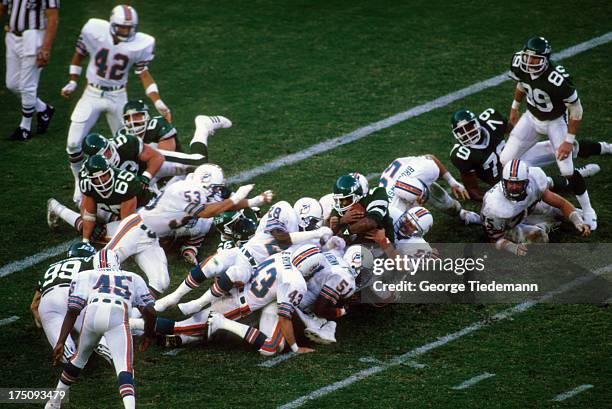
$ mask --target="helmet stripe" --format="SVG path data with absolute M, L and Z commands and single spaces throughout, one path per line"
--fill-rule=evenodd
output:
M 129 6 L 125 5 L 122 5 L 122 6 L 125 16 L 127 22 L 131 22 L 132 20 L 132 14 Z
M 517 177 L 519 164 L 521 162 L 517 159 L 514 159 L 512 163 L 511 168 L 510 176 L 513 177 Z
M 416 212 L 415 211 L 415 215 L 419 218 L 423 217 L 428 214 L 430 214 L 428 210 L 426 209 L 421 209 Z
M 303 261 L 304 261 L 308 258 L 318 253 L 320 253 L 320 249 L 315 247 L 313 247 L 301 253 L 293 259 L 292 263 L 296 268 L 300 268 L 299 267 Z
M 104 249 L 100 251 L 99 260 L 100 263 L 99 264 L 100 268 L 105 268 L 107 267 L 106 258 L 106 249 L 105 251 Z

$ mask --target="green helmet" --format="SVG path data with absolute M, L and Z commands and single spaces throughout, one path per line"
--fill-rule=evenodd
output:
M 476 116 L 474 113 L 464 108 L 462 108 L 452 114 L 451 122 L 453 135 L 461 145 L 466 146 L 475 144 L 480 138 L 480 125 Z
M 112 194 L 114 183 L 114 170 L 106 159 L 100 155 L 93 155 L 88 158 L 84 165 L 87 175 L 91 185 L 101 197 L 108 198 Z
M 67 254 L 69 258 L 74 257 L 87 257 L 92 256 L 96 253 L 96 249 L 90 244 L 86 242 L 79 242 L 71 245 L 68 250 Z
M 236 242 L 241 242 L 248 241 L 254 234 L 257 227 L 257 222 L 246 215 L 244 211 L 227 211 L 219 215 L 215 216 L 213 220 L 216 228 L 222 236 L 230 238 Z M 245 222 L 246 219 L 249 222 Z
M 365 193 L 364 193 L 360 183 L 356 178 L 350 175 L 345 175 L 338 178 L 335 183 L 333 190 L 334 208 L 341 216 L 343 214 L 363 197 Z
M 119 166 L 120 159 L 116 148 L 114 144 L 102 135 L 97 133 L 89 133 L 84 139 L 82 143 L 82 149 L 87 156 L 100 155 L 104 157 L 114 166 Z
M 256 223 L 252 220 L 246 217 L 240 217 L 234 224 L 232 229 L 234 234 L 233 239 L 237 245 L 241 245 L 245 243 L 249 240 L 254 236 L 257 229 Z
M 551 48 L 548 42 L 544 37 L 534 36 L 528 39 L 521 53 L 520 66 L 521 70 L 527 73 L 534 74 L 538 74 L 545 70 L 548 66 L 551 52 Z
M 142 100 L 135 100 L 125 103 L 123 110 L 123 123 L 128 134 L 142 138 L 146 130 L 150 118 L 149 109 L 145 102 Z

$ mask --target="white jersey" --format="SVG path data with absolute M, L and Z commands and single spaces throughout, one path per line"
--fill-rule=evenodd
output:
M 242 246 L 254 260 L 257 265 L 262 262 L 268 257 L 281 251 L 287 249 L 282 247 L 274 238 L 271 233 L 272 230 L 279 229 L 288 233 L 297 232 L 299 228 L 299 222 L 298 217 L 293 208 L 287 201 L 281 201 L 274 204 L 269 210 L 261 219 L 255 234 L 249 241 Z
M 277 302 L 278 306 L 278 314 L 286 317 L 290 319 L 295 309 L 303 299 L 307 289 L 305 281 L 302 275 L 291 263 L 291 252 L 284 251 L 271 256 L 258 266 L 251 279 L 245 286 L 244 291 L 247 304 L 252 312 L 264 307 L 273 302 Z
M 155 38 L 147 34 L 138 31 L 132 41 L 126 42 L 122 41 L 115 44 L 110 29 L 110 22 L 101 19 L 91 18 L 82 28 L 76 47 L 79 54 L 90 57 L 86 73 L 88 83 L 105 87 L 121 87 L 126 85 L 130 68 L 134 65 L 135 71 L 138 75 L 146 70 L 149 63 L 154 58 Z
M 315 273 L 307 282 L 307 292 L 300 304 L 300 308 L 308 311 L 318 297 L 323 297 L 335 305 L 341 300 L 350 298 L 355 292 L 356 285 L 354 276 L 351 273 L 349 265 L 343 259 L 332 252 L 323 252 L 328 263 L 327 267 Z
M 424 156 L 413 156 L 395 159 L 383 172 L 379 180 L 379 186 L 384 187 L 387 192 L 390 204 L 393 205 L 394 202 L 396 186 L 398 181 L 402 182 L 409 178 L 416 178 L 420 180 L 425 184 L 429 186 L 440 177 L 439 169 L 434 160 L 428 158 Z
M 138 211 L 144 224 L 159 237 L 167 236 L 171 234 L 172 230 L 195 222 L 198 214 L 208 205 L 208 196 L 210 192 L 201 186 L 193 183 L 189 178 L 175 183 L 166 188 L 154 201 Z
M 155 301 L 142 277 L 136 274 L 126 271 L 120 270 L 103 269 L 99 270 L 90 270 L 77 274 L 72 278 L 67 308 L 80 311 L 90 302 L 103 299 L 124 304 L 128 307 L 135 307 L 153 305 Z
M 498 182 L 484 195 L 481 213 L 482 224 L 490 239 L 498 239 L 502 237 L 505 232 L 517 226 L 534 208 L 541 199 L 543 195 L 548 188 L 548 180 L 546 175 L 542 169 L 537 167 L 529 167 L 529 182 L 527 186 L 527 196 L 524 200 L 517 202 L 508 199 L 504 194 L 502 185 L 503 181 Z

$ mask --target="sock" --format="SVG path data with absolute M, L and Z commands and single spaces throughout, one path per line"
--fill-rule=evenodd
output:
M 592 209 L 588 193 L 586 190 L 581 194 L 576 196 L 577 199 L 580 204 L 581 208 L 583 211 L 592 210 Z
M 57 387 L 58 390 L 68 390 L 71 385 L 75 383 L 80 373 L 81 369 L 77 367 L 70 362 L 68 362 L 65 366 L 63 371 L 60 377 Z
M 119 393 L 122 398 L 124 405 L 126 409 L 135 409 L 135 391 L 132 372 L 123 371 L 118 374 Z
M 221 297 L 228 294 L 233 287 L 233 283 L 225 271 L 215 277 L 215 283 L 211 286 L 210 290 L 215 297 Z
M 550 190 L 558 194 L 563 195 L 573 193 L 569 183 L 568 179 L 562 176 L 553 176 L 548 178 L 551 183 Z
M 21 128 L 29 130 L 31 129 L 32 118 L 35 110 L 35 106 L 22 106 L 22 117 L 20 125 Z
M 36 103 L 36 111 L 39 112 L 44 112 L 47 108 L 47 104 L 39 98 L 37 98 Z
M 612 143 L 603 142 L 599 142 L 600 150 L 600 154 L 612 154 Z
M 179 335 L 179 337 L 181 340 L 181 345 L 183 345 L 201 342 L 202 340 L 202 338 L 185 335 Z
M 257 329 L 253 327 L 248 326 L 244 324 L 224 318 L 221 323 L 220 327 L 239 336 L 258 350 L 262 347 L 266 340 L 266 335 L 262 333 Z
M 64 205 L 60 203 L 57 203 L 54 210 L 60 218 L 70 225 L 78 229 L 77 222 L 80 218 L 80 214 L 68 208 Z
M 206 147 L 208 143 L 208 139 L 210 132 L 208 128 L 209 127 L 197 127 L 197 125 L 193 137 L 190 143 L 190 147 L 193 147 L 194 144 L 198 143 L 205 146 Z M 192 150 L 193 153 L 197 153 L 195 152 Z M 201 146 L 198 147 L 201 148 Z
M 190 150 L 192 154 L 199 154 L 203 156 L 204 158 L 208 158 L 208 153 L 207 142 L 193 141 L 190 145 Z M 207 136 L 206 135 L 205 140 L 207 140 Z
M 210 289 L 209 288 L 202 296 L 192 302 L 196 302 L 199 306 L 203 307 L 213 302 L 213 300 L 220 297 L 214 295 Z

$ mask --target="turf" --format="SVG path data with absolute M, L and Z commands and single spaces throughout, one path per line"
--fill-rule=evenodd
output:
M 612 11 L 605 2 L 541 2 L 464 2 L 422 1 L 404 2 L 382 1 L 196 2 L 190 5 L 149 0 L 133 2 L 141 17 L 140 29 L 157 37 L 157 52 L 151 70 L 172 113 L 183 144 L 187 144 L 193 131 L 193 117 L 201 113 L 226 115 L 235 123 L 231 129 L 220 131 L 210 139 L 210 156 L 231 175 L 345 133 L 508 70 L 511 56 L 535 32 L 549 37 L 555 52 L 608 32 Z M 590 306 L 539 306 L 511 320 L 494 325 L 422 356 L 423 370 L 399 366 L 310 403 L 310 407 L 547 407 L 604 407 L 610 385 L 610 308 Z M 372 365 L 358 362 L 364 355 L 384 359 L 407 351 L 492 314 L 504 306 L 401 306 L 353 315 L 339 325 L 338 345 L 317 348 L 316 354 L 291 359 L 270 369 L 257 367 L 262 357 L 234 345 L 188 349 L 176 356 L 165 356 L 158 347 L 136 357 L 138 404 L 143 407 L 275 407 Z M 51 233 L 45 223 L 46 201 L 50 196 L 69 203 L 73 183 L 64 149 L 70 114 L 83 87 L 68 102 L 59 98 L 78 31 L 89 17 L 106 17 L 115 2 L 67 2 L 61 11 L 60 30 L 54 46 L 51 66 L 44 70 L 39 94 L 56 106 L 57 112 L 48 134 L 22 144 L 0 140 L 2 152 L 0 265 L 18 260 L 76 236 L 68 227 Z M 299 163 L 255 178 L 256 188 L 273 188 L 279 198 L 291 201 L 306 195 L 317 197 L 329 192 L 335 178 L 344 171 L 379 172 L 396 157 L 431 152 L 446 162 L 453 142 L 449 127 L 451 113 L 462 105 L 478 112 L 493 106 L 506 115 L 512 98 L 513 83 L 507 82 Z M 29 317 L 28 305 L 44 263 L 0 279 L 0 319 L 17 314 L 22 319 L 3 328 L 0 359 L 3 364 L 0 386 L 52 387 L 59 373 L 49 365 L 51 348 Z M 578 137 L 609 141 L 612 116 L 610 112 L 612 44 L 606 44 L 561 62 L 572 75 L 586 112 Z M 99 408 L 119 405 L 113 371 L 103 363 L 92 363 L 72 392 L 70 408 Z M 590 195 L 599 216 L 599 228 L 589 240 L 604 243 L 611 240 L 612 165 L 603 157 L 589 160 L 602 166 L 602 172 L 588 182 Z M 434 211 L 436 223 L 428 238 L 432 242 L 468 242 L 480 240 L 479 228 L 461 228 L 453 219 Z M 9 135 L 18 124 L 19 101 L 3 87 L 0 91 L 0 134 Z M 596 387 L 559 405 L 548 402 L 557 394 L 588 382 Z M 497 376 L 464 391 L 452 391 L 450 387 L 487 370 Z M 187 265 L 169 255 L 173 287 L 183 278 Z M 130 78 L 130 97 L 144 96 L 137 78 Z M 564 242 L 584 241 L 572 234 L 555 233 L 552 240 Z M 104 119 L 95 128 L 108 133 Z

